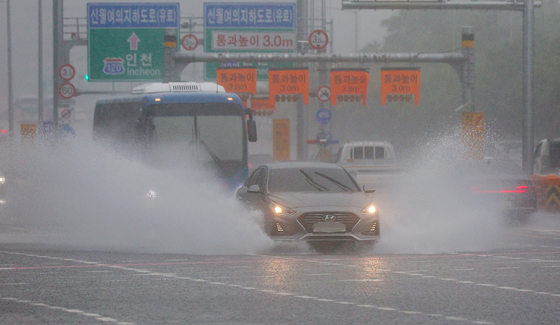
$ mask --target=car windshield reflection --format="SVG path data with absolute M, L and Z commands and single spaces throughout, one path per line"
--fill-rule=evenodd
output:
M 301 168 L 297 169 L 293 168 L 285 169 L 274 169 L 270 171 L 269 190 L 271 192 L 347 192 L 353 192 L 360 191 L 359 187 L 355 183 L 345 171 L 341 169 L 323 168 Z

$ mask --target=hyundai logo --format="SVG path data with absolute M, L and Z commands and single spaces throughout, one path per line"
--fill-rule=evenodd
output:
M 336 219 L 337 219 L 335 215 L 323 215 L 322 218 L 323 221 L 336 221 Z

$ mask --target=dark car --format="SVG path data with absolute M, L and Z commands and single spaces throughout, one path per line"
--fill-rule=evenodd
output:
M 505 216 L 507 221 L 514 221 L 525 222 L 536 209 L 537 205 L 537 198 L 535 188 L 529 174 L 524 171 L 518 164 L 511 160 L 506 160 L 488 158 L 477 160 L 469 160 L 457 165 L 457 172 L 466 179 L 475 202 L 483 204 L 488 207 L 496 210 Z
M 374 243 L 380 236 L 379 213 L 368 195 L 372 190 L 361 189 L 353 177 L 341 166 L 329 163 L 307 162 L 277 162 L 263 165 L 256 169 L 247 179 L 245 183 L 237 192 L 237 197 L 251 208 L 261 210 L 264 216 L 263 224 L 265 232 L 274 240 L 283 241 L 295 241 L 302 240 L 316 244 L 324 243 L 363 242 Z

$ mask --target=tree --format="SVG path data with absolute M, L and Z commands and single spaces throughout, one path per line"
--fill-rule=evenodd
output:
M 461 51 L 461 30 L 463 26 L 473 26 L 475 34 L 475 110 L 485 112 L 488 134 L 496 134 L 502 139 L 521 139 L 523 115 L 522 82 L 522 17 L 520 12 L 492 11 L 423 11 L 414 10 L 400 12 L 381 23 L 389 30 L 383 45 L 373 42 L 364 47 L 365 51 L 400 53 L 406 52 L 435 53 Z M 393 104 L 383 107 L 375 103 L 371 114 L 386 120 L 383 125 L 387 132 L 394 131 L 390 135 L 405 148 L 414 145 L 413 139 L 433 136 L 447 129 L 461 126 L 461 112 L 454 112 L 461 103 L 461 85 L 456 73 L 450 66 L 442 64 L 411 64 L 420 67 L 422 72 L 420 105 L 412 108 L 410 104 Z M 560 28 L 560 6 L 557 1 L 547 0 L 535 12 L 535 69 L 534 98 L 536 137 L 560 136 Z M 376 89 L 372 88 L 369 93 L 376 93 Z M 373 81 L 371 87 L 379 87 Z M 372 80 L 376 79 L 373 72 Z M 382 111 L 392 112 L 387 114 Z

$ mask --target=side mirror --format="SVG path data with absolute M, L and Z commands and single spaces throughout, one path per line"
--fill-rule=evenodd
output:
M 363 191 L 368 194 L 370 193 L 374 193 L 375 191 L 375 189 L 370 189 L 365 187 L 365 185 L 363 185 Z
M 256 142 L 257 140 L 257 134 L 256 121 L 251 119 L 252 120 L 247 120 L 247 124 L 248 140 L 251 142 Z
M 257 184 L 256 184 L 249 186 L 249 187 L 247 191 L 249 193 L 261 193 L 261 190 L 259 185 Z

